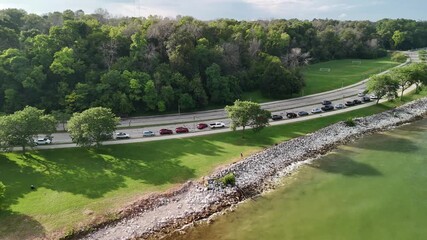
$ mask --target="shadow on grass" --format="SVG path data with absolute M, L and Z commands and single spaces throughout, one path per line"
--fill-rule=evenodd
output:
M 25 239 L 41 239 L 45 238 L 45 230 L 43 226 L 39 222 L 28 216 L 16 213 L 10 211 L 6 211 L 0 210 L 0 239 L 18 240 Z

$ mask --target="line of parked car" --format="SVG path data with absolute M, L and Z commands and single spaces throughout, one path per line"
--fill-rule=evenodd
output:
M 206 128 L 212 128 L 210 129 L 220 128 L 224 128 L 225 126 L 226 125 L 222 122 L 217 122 L 209 124 L 203 123 L 198 123 L 196 127 L 197 129 L 202 130 Z M 174 134 L 174 130 L 164 128 L 159 130 L 159 135 L 170 135 Z M 189 129 L 185 127 L 178 127 L 175 129 L 175 133 L 178 134 L 185 133 L 189 133 Z M 153 131 L 149 130 L 144 130 L 142 134 L 144 138 L 145 137 L 151 137 L 156 135 L 157 134 Z M 116 139 L 125 139 L 130 138 L 129 134 L 128 134 L 121 132 L 116 134 Z
M 358 96 L 361 99 L 357 99 L 349 100 L 344 103 L 339 103 L 335 105 L 333 105 L 331 101 L 327 100 L 322 101 L 321 104 L 324 106 L 314 108 L 311 110 L 311 114 L 317 114 L 319 113 L 331 111 L 335 109 L 343 109 L 347 107 L 358 105 L 366 102 L 370 102 L 371 100 L 378 99 L 375 95 L 372 95 L 368 96 L 363 93 L 359 93 Z M 300 111 L 296 113 L 292 112 L 288 112 L 285 114 L 288 119 L 305 116 L 309 115 L 309 113 L 305 111 Z M 284 118 L 283 116 L 278 114 L 275 114 L 270 117 L 274 121 L 281 120 Z

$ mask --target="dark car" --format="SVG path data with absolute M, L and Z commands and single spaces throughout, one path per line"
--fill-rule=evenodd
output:
M 335 108 L 331 105 L 326 105 L 320 108 L 322 109 L 320 110 L 325 111 L 330 111 L 334 109 Z
M 344 104 L 347 106 L 353 106 L 356 104 L 352 101 L 348 101 Z
M 323 105 L 331 105 L 332 103 L 332 102 L 328 100 L 325 100 L 320 103 Z
M 354 102 L 353 103 L 356 105 L 360 104 L 363 102 L 357 99 L 356 99 L 352 101 Z
M 161 135 L 173 134 L 173 131 L 169 129 L 160 129 L 159 134 L 160 132 L 160 136 Z
M 282 120 L 283 118 L 283 116 L 279 115 L 272 115 L 271 119 L 275 121 L 278 120 Z
M 309 113 L 305 111 L 302 111 L 298 112 L 298 115 L 301 116 L 305 116 L 309 115 Z
M 202 130 L 200 129 L 204 129 L 208 127 L 208 124 L 204 123 L 200 123 L 198 124 L 197 125 L 197 129 Z
M 179 127 L 175 129 L 176 133 L 188 133 L 189 131 L 189 129 L 184 127 Z
M 371 100 L 372 99 L 368 96 L 364 96 L 363 98 L 362 96 L 362 101 L 365 102 L 370 102 Z
M 288 112 L 287 114 L 286 112 L 286 117 L 291 119 L 292 118 L 296 118 L 298 115 L 297 114 L 292 112 Z

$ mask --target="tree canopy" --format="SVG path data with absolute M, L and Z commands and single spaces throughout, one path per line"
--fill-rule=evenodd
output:
M 240 21 L 229 19 L 219 19 L 211 21 L 201 21 L 187 16 L 174 19 L 151 16 L 147 18 L 112 17 L 106 10 L 98 10 L 92 14 L 87 14 L 80 10 L 49 13 L 41 16 L 16 9 L 2 9 L 0 15 L 0 112 L 13 113 L 27 105 L 51 111 L 73 112 L 82 111 L 97 106 L 111 108 L 114 113 L 121 116 L 137 113 L 201 109 L 209 105 L 224 105 L 233 103 L 244 92 L 260 90 L 265 97 L 282 98 L 299 92 L 304 85 L 300 69 L 305 63 L 345 58 L 374 58 L 387 55 L 386 50 L 403 50 L 427 46 L 427 22 L 404 19 L 384 19 L 376 22 L 364 21 L 343 21 L 315 19 L 311 21 L 291 19 Z
M 94 107 L 96 108 L 91 108 L 80 113 L 74 113 L 70 120 L 67 122 L 69 132 L 73 142 L 80 146 L 87 147 L 94 146 L 100 146 L 101 142 L 112 138 L 115 130 L 117 126 L 119 119 L 111 110 L 106 108 L 100 107 Z
M 56 121 L 53 116 L 44 114 L 44 110 L 40 110 L 36 108 L 27 106 L 22 110 L 9 115 L 3 116 L 0 117 L 0 147 L 6 150 L 11 150 L 15 146 L 21 146 L 24 153 L 27 147 L 31 147 L 35 145 L 34 140 L 39 134 L 50 135 L 56 131 Z
M 227 113 L 228 113 L 228 117 L 231 119 L 231 123 L 230 128 L 234 131 L 239 127 L 243 127 L 243 134 L 247 126 L 252 128 L 256 132 L 261 130 L 268 125 L 268 121 L 271 115 L 271 113 L 267 110 L 261 109 L 260 104 L 248 101 L 244 101 L 236 100 L 233 105 L 224 107 Z

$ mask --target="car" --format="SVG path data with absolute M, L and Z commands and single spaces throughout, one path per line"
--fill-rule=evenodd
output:
M 302 111 L 298 112 L 298 115 L 301 116 L 305 116 L 309 115 L 309 113 L 305 111 Z
M 360 90 L 357 95 L 358 97 L 362 97 L 365 96 L 365 91 L 364 90 Z
M 371 100 L 375 100 L 378 99 L 378 96 L 372 94 L 372 95 L 369 96 Z
M 188 133 L 189 131 L 189 129 L 185 127 L 177 127 L 175 130 L 176 133 Z
M 356 104 L 352 101 L 346 101 L 345 106 L 353 106 Z
M 282 120 L 283 118 L 283 116 L 279 115 L 273 115 L 272 114 L 271 119 L 275 121 L 278 120 Z
M 328 100 L 325 100 L 320 103 L 323 105 L 331 105 L 332 103 L 332 102 Z
M 320 110 L 325 111 L 330 111 L 334 109 L 334 106 L 330 105 L 326 105 L 320 108 L 322 109 Z
M 311 113 L 316 114 L 318 113 L 322 113 L 322 110 L 319 108 L 313 108 L 311 111 Z
M 225 127 L 225 124 L 222 122 L 217 122 L 209 124 L 209 127 L 212 129 L 217 128 L 221 128 Z
M 362 99 L 363 102 L 370 102 L 371 100 L 371 98 L 367 96 L 363 96 Z
M 160 135 L 166 135 L 173 134 L 173 131 L 169 129 L 160 129 L 159 131 Z
M 363 102 L 357 99 L 354 99 L 353 102 L 355 105 L 361 104 Z
M 147 130 L 145 131 L 143 131 L 143 137 L 148 137 L 155 136 L 155 133 L 153 131 Z
M 333 107 L 335 107 L 335 109 L 342 109 L 346 107 L 344 104 L 340 103 L 341 104 L 337 104 Z
M 292 118 L 296 118 L 298 115 L 297 114 L 292 112 L 288 112 L 287 114 L 286 112 L 286 117 L 291 119 Z
M 116 139 L 129 139 L 130 137 L 130 135 L 126 133 L 122 132 L 118 132 L 117 134 L 116 132 Z
M 208 126 L 208 124 L 204 123 L 198 123 L 197 125 L 197 129 L 201 130 L 207 128 Z
M 52 143 L 52 140 L 50 138 L 46 137 L 42 138 L 39 138 L 34 140 L 35 145 L 47 145 Z

